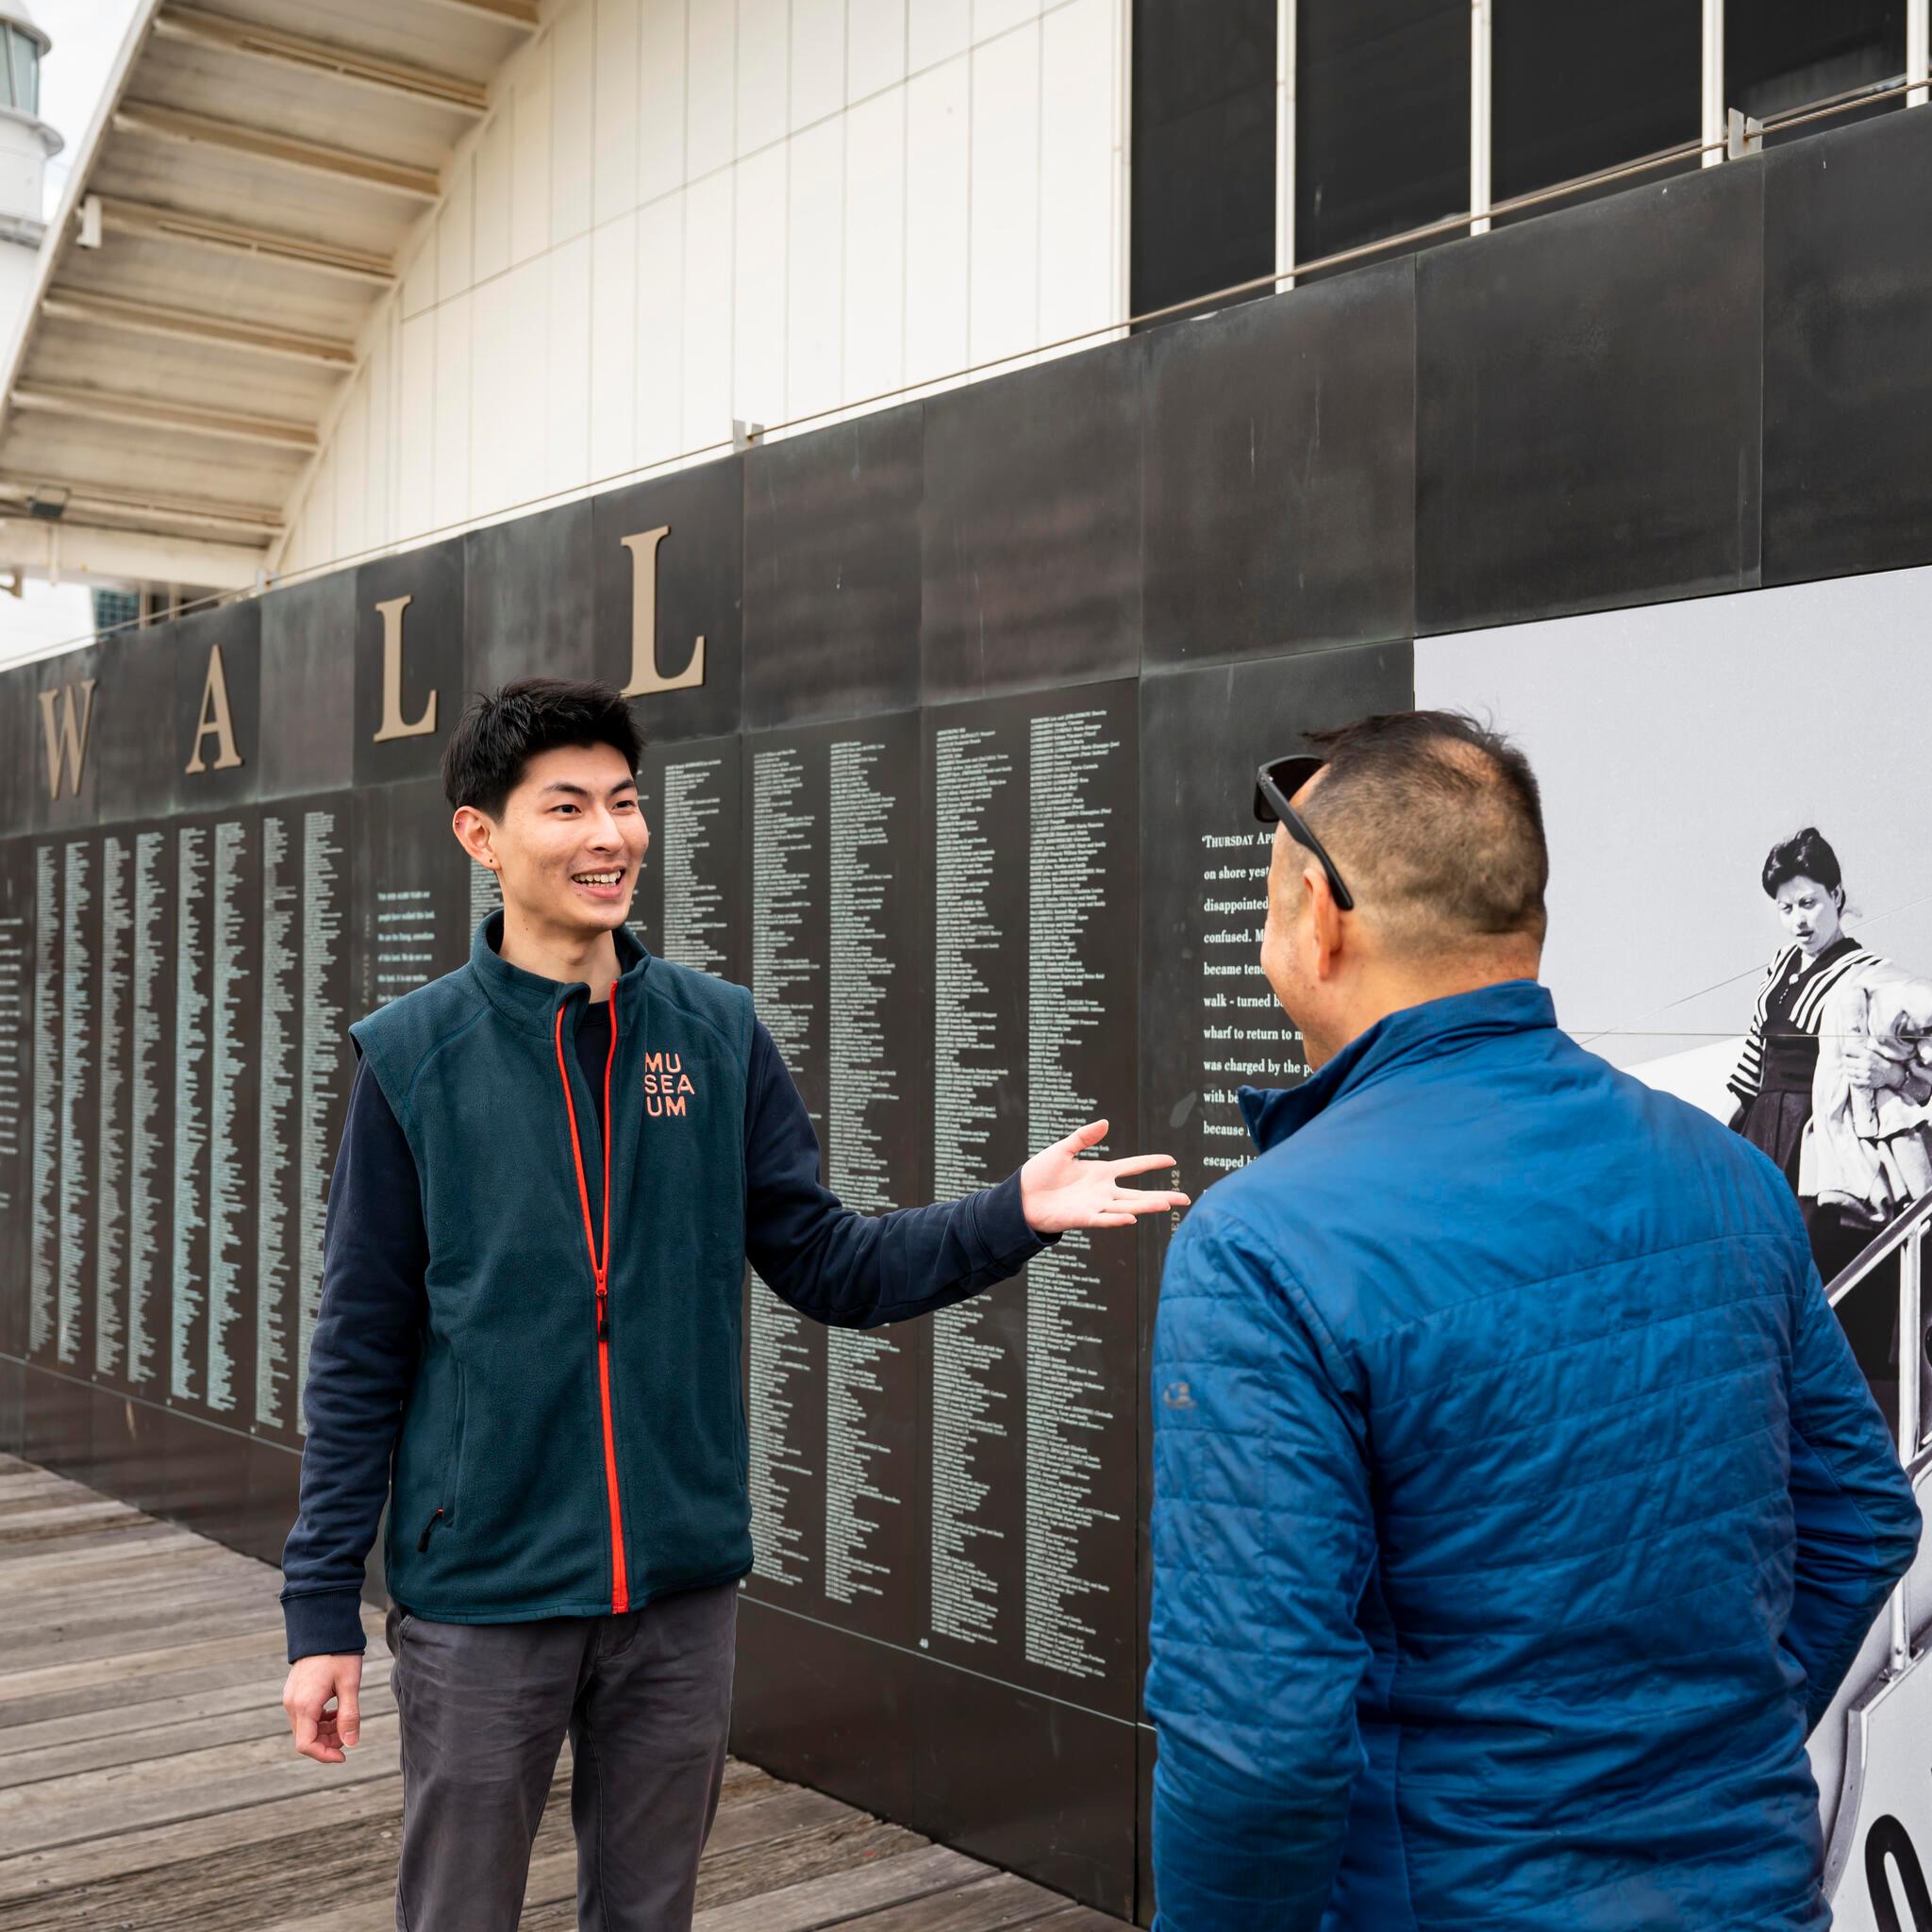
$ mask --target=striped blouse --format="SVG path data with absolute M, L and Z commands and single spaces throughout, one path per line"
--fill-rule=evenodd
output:
M 1843 935 L 1813 961 L 1805 965 L 1801 949 L 1795 942 L 1781 949 L 1772 961 L 1757 994 L 1740 1061 L 1727 1086 L 1741 1101 L 1749 1102 L 1763 1091 L 1766 1033 L 1818 1035 L 1824 1004 L 1832 989 L 1853 971 L 1881 962 L 1879 956 Z

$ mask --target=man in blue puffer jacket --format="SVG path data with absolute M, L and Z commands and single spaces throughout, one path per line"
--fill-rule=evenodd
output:
M 1773 1165 L 1710 1118 L 1617 1072 L 1560 1034 L 1539 969 L 1547 862 L 1535 776 L 1507 741 L 1454 713 L 1367 720 L 1263 771 L 1257 810 L 1277 821 L 1262 966 L 1320 1071 L 1298 1090 L 1241 1095 L 1260 1158 L 1209 1191 L 1175 1237 L 1162 1289 L 1155 1355 L 1155 1587 L 1147 1702 L 1158 1728 L 1154 1863 L 1163 1932 L 1813 1932 L 1827 1925 L 1817 1798 L 1803 1745 L 1918 1541 L 1915 1499 L 1821 1288 L 1790 1191 Z

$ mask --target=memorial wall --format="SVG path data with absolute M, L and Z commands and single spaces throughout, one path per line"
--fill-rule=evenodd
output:
M 828 1181 L 868 1212 L 996 1181 L 1084 1118 L 1104 1114 L 1116 1150 L 1168 1149 L 1196 1192 L 1246 1157 L 1235 1093 L 1305 1071 L 1257 967 L 1267 836 L 1250 817 L 1253 769 L 1307 731 L 1413 701 L 1417 635 L 1926 559 L 1856 552 L 1791 478 L 1854 491 L 1859 466 L 1896 444 L 1889 490 L 1930 495 L 1915 443 L 1811 426 L 1842 414 L 1873 362 L 1803 304 L 1866 285 L 1793 242 L 1782 210 L 1841 191 L 1890 196 L 1927 137 L 1876 125 L 1379 267 L 123 637 L 0 677 L 0 1441 L 273 1560 L 293 1513 L 330 1168 L 351 1072 L 350 1020 L 461 961 L 492 881 L 466 866 L 435 778 L 465 692 L 528 673 L 600 675 L 630 695 L 647 741 L 641 790 L 653 836 L 633 922 L 669 958 L 742 981 L 785 1054 L 817 1124 Z M 745 1362 L 756 1566 L 744 1588 L 737 1748 L 777 1770 L 1124 1915 L 1144 1919 L 1151 1733 L 1142 1723 L 1149 1423 L 1144 1370 L 1167 1228 L 1066 1239 L 1023 1278 L 933 1319 L 873 1333 L 826 1332 L 746 1282 Z M 1468 694 L 1539 691 L 1539 665 L 1488 656 Z M 1617 674 L 1614 638 L 1586 662 L 1551 645 L 1572 695 Z M 1805 248 L 1877 246 L 1864 228 L 1819 221 Z M 1430 646 L 1430 688 L 1455 695 L 1457 641 Z

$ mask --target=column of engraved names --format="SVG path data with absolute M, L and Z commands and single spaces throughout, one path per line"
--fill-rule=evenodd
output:
M 987 1185 L 994 1088 L 1008 1069 L 986 1064 L 1000 1045 L 978 958 L 996 952 L 1002 936 L 988 903 L 995 858 L 984 824 L 992 796 L 1011 781 L 1011 762 L 989 730 L 948 725 L 935 738 L 934 1191 L 941 1200 Z M 929 1607 L 933 1633 L 964 1643 L 993 1643 L 998 1607 L 994 1579 L 980 1560 L 980 1544 L 1004 1535 L 980 1516 L 991 1488 L 980 1473 L 980 1445 L 1008 1436 L 995 1408 L 1005 1398 L 992 1380 L 1007 1353 L 991 1336 L 984 1298 L 974 1298 L 932 1317 L 932 1445 Z
M 58 1260 L 59 1174 L 58 1134 L 60 1086 L 59 932 L 58 923 L 59 896 L 57 850 L 42 845 L 35 851 L 35 933 L 32 1137 L 28 1346 L 36 1354 L 48 1348 L 54 1338 Z
M 754 842 L 752 900 L 753 987 L 756 1008 L 788 1064 L 799 1066 L 809 1049 L 810 991 L 821 969 L 808 956 L 804 926 L 809 908 L 808 855 L 815 821 L 803 803 L 804 764 L 797 752 L 774 749 L 756 753 L 753 763 Z M 815 1474 L 802 1456 L 804 1434 L 792 1428 L 801 1398 L 809 1395 L 810 1359 L 800 1313 L 782 1304 L 754 1276 L 749 1327 L 750 1480 L 756 1573 L 761 1579 L 791 1588 L 803 1581 L 809 1557 L 793 1510 Z
M 83 1276 L 90 1251 L 89 1224 L 92 1203 L 88 1166 L 89 1121 L 83 1108 L 89 1076 L 94 1070 L 97 1047 L 93 970 L 84 922 L 93 904 L 93 868 L 88 844 L 75 840 L 64 848 L 61 957 L 61 1090 L 59 1112 L 60 1161 L 57 1356 L 63 1363 L 77 1364 L 81 1330 Z
M 154 1378 L 158 1330 L 154 1301 L 165 1280 L 159 1229 L 163 1177 L 161 1172 L 163 984 L 167 953 L 167 898 L 164 876 L 167 833 L 155 829 L 136 834 L 133 859 L 133 909 L 130 939 L 131 1019 L 129 1028 L 126 1375 L 140 1387 Z
M 720 817 L 724 808 L 724 764 L 721 758 L 709 757 L 667 764 L 664 771 L 660 845 L 663 883 L 662 951 L 666 959 L 697 970 L 719 974 L 728 970 L 728 928 L 724 890 L 706 862 L 714 861 Z
M 202 1307 L 203 1283 L 195 1269 L 194 1235 L 207 1225 L 197 1170 L 208 1137 L 205 1071 L 208 1058 L 208 976 L 206 893 L 209 841 L 207 827 L 189 825 L 178 828 L 176 857 L 174 1142 L 170 1396 L 177 1400 L 192 1399 L 197 1385 L 192 1350 L 194 1324 Z
M 0 915 L 0 1213 L 9 1218 L 21 1210 L 13 1191 L 13 1175 L 25 1140 L 26 1075 L 30 1044 L 26 1029 L 27 990 L 30 974 L 30 923 L 24 911 Z
M 319 807 L 304 813 L 301 952 L 302 1016 L 297 1216 L 297 1341 L 293 1385 L 298 1392 L 306 1385 L 308 1357 L 321 1300 L 327 1185 L 333 1151 L 328 1137 L 341 1085 L 341 1035 L 343 1016 L 339 991 L 343 925 L 341 897 L 343 856 L 336 810 Z M 278 1404 L 275 1423 L 286 1422 Z
M 250 975 L 244 951 L 249 921 L 246 890 L 249 827 L 242 821 L 225 820 L 214 826 L 210 917 L 209 1088 L 207 1400 L 212 1410 L 230 1413 L 238 1406 L 233 1345 L 240 1318 L 243 1257 L 240 1225 L 245 1203 L 244 1132 L 255 1123 L 242 1120 L 239 1087 L 245 1074 L 245 1026 L 241 1008 Z
M 1252 1141 L 1239 1111 L 1238 1090 L 1241 1084 L 1283 1085 L 1307 1076 L 1307 1070 L 1298 1032 L 1287 1021 L 1261 971 L 1258 956 L 1266 914 L 1272 832 L 1260 830 L 1200 834 L 1202 897 L 1201 1073 L 1209 1082 L 1203 1088 L 1199 1126 L 1206 1142 L 1201 1164 L 1213 1173 L 1243 1167 L 1252 1153 Z
M 828 754 L 828 1093 L 826 1124 L 828 1185 L 848 1208 L 874 1214 L 895 1207 L 874 1109 L 897 1098 L 899 1074 L 888 1064 L 881 1011 L 892 963 L 878 922 L 893 880 L 888 829 L 897 799 L 874 782 L 883 745 L 858 741 L 833 741 Z M 900 1352 L 888 1334 L 836 1327 L 827 1329 L 824 1594 L 840 1604 L 882 1595 L 891 1571 L 876 1556 L 881 1511 L 900 1507 L 890 1443 L 871 1428 L 868 1406 L 884 1402 L 886 1367 Z
M 125 835 L 108 834 L 102 841 L 99 1060 L 95 1141 L 98 1163 L 98 1202 L 94 1219 L 95 1272 L 94 1374 L 112 1376 L 121 1368 L 125 1336 L 122 1314 L 126 1240 L 128 1128 L 125 1021 L 132 972 L 131 939 L 134 912 L 131 843 Z
M 270 812 L 261 824 L 260 1005 L 257 1174 L 258 1236 L 256 1287 L 254 1423 L 271 1428 L 281 1422 L 281 1396 L 287 1372 L 286 1298 L 292 1258 L 288 1239 L 290 1192 L 294 1152 L 293 1113 L 299 1091 L 299 921 L 302 899 L 300 866 L 289 816 Z
M 1101 1438 L 1111 1417 L 1100 1371 L 1102 1299 L 1090 1237 L 1066 1237 L 1027 1266 L 1025 1649 L 1028 1661 L 1081 1677 L 1104 1676 L 1092 1624 L 1080 1614 L 1081 1599 L 1108 1588 L 1080 1573 L 1081 1540 L 1099 1523 L 1117 1520 L 1094 1502 L 1102 1472 Z M 1111 809 L 1093 802 L 1092 774 L 1121 749 L 1101 711 L 1036 717 L 1030 726 L 1029 810 L 1028 1140 L 1036 1147 L 1063 1138 L 1096 1114 L 1097 1102 L 1075 1086 L 1070 1060 L 1078 1043 L 1102 1024 L 1101 974 L 1086 939 L 1093 914 L 1103 908 Z

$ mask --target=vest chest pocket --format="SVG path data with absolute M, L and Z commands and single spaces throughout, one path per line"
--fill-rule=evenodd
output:
M 424 1524 L 418 1542 L 419 1552 L 427 1553 L 433 1531 L 455 1526 L 458 1517 L 462 1461 L 466 1443 L 467 1413 L 467 1376 L 460 1363 L 456 1364 L 456 1391 L 438 1504 Z

